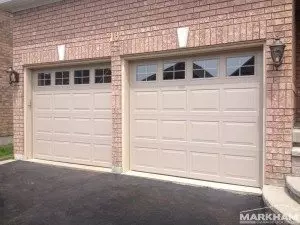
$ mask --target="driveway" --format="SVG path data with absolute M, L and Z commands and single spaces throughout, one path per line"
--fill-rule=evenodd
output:
M 100 225 L 146 225 L 150 224 L 157 225 L 163 224 L 210 225 L 230 225 L 239 224 L 239 212 L 242 210 L 263 207 L 262 199 L 258 196 L 244 195 L 201 187 L 188 186 L 165 182 L 114 174 L 86 171 L 19 161 L 11 163 L 0 165 L 0 224 L 19 225 Z

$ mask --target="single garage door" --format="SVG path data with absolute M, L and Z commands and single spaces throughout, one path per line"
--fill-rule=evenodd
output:
M 109 66 L 88 66 L 90 67 L 66 68 L 61 68 L 50 70 L 37 71 L 33 76 L 33 148 L 34 158 L 79 164 L 92 165 L 107 167 L 111 167 L 112 118 L 111 111 L 111 70 Z
M 131 118 L 131 155 L 130 162 L 131 170 L 214 181 L 251 186 L 260 186 L 260 164 L 262 145 L 262 104 L 261 97 L 262 75 L 262 55 L 254 51 L 240 54 L 227 54 L 155 61 L 142 61 L 131 64 L 131 92 L 130 96 Z

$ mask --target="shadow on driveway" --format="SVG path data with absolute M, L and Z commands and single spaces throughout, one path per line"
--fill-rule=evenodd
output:
M 80 170 L 58 167 L 27 162 L 18 161 L 7 164 L 0 165 L 0 224 L 5 225 L 91 225 L 146 225 L 150 224 L 157 225 L 163 224 L 196 225 L 232 225 L 239 224 L 239 211 L 263 207 L 262 199 L 258 196 L 244 195 L 206 188 L 181 185 L 168 182 L 158 181 L 121 175 Z

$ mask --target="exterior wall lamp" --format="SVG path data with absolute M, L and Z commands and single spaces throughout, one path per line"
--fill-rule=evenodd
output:
M 9 69 L 5 71 L 8 73 L 9 77 L 9 83 L 11 84 L 20 82 L 19 81 L 19 73 L 15 71 L 12 67 L 9 67 Z
M 274 44 L 270 45 L 271 55 L 273 62 L 274 67 L 275 65 L 276 70 L 278 70 L 278 68 L 282 63 L 284 52 L 284 48 L 285 50 L 286 45 L 281 42 L 280 40 L 281 39 L 277 37 L 273 43 Z

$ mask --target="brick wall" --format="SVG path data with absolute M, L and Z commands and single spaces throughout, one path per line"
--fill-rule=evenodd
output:
M 296 109 L 297 107 L 296 114 L 296 118 L 297 122 L 300 122 L 300 13 L 300 3 L 297 3 L 296 21 L 296 84 L 297 96 Z
M 8 69 L 8 66 L 12 65 L 12 24 L 11 15 L 7 13 L 0 11 L 0 136 L 11 136 L 13 132 L 12 133 L 13 125 L 12 123 L 13 119 L 13 109 L 12 104 L 13 106 L 12 95 L 12 89 L 9 84 L 8 79 L 7 73 L 4 71 Z
M 293 0 L 185 0 L 183 5 L 179 0 L 117 0 L 113 1 L 97 0 L 65 0 L 65 1 L 16 13 L 14 27 L 14 66 L 22 74 L 22 68 L 23 64 L 44 63 L 58 61 L 56 46 L 60 44 L 66 44 L 66 54 L 67 60 L 74 60 L 107 57 L 111 57 L 113 77 L 112 81 L 113 103 L 113 165 L 120 168 L 122 161 L 121 147 L 122 140 L 121 105 L 121 57 L 130 54 L 176 50 L 177 48 L 176 28 L 186 26 L 190 28 L 188 47 L 197 48 L 232 44 L 239 45 L 246 42 L 262 41 L 266 43 L 265 57 L 266 61 L 266 132 L 264 144 L 266 148 L 265 175 L 265 183 L 282 185 L 284 181 L 284 175 L 291 173 L 291 162 L 292 132 L 295 108 L 294 103 L 295 90 L 294 79 L 294 72 L 292 64 L 293 54 Z M 23 77 L 20 84 L 14 88 L 14 128 L 15 136 L 14 140 L 16 153 L 23 154 L 23 115 Z M 286 46 L 284 62 L 279 70 L 274 72 L 268 46 L 273 42 L 274 35 L 281 37 Z

